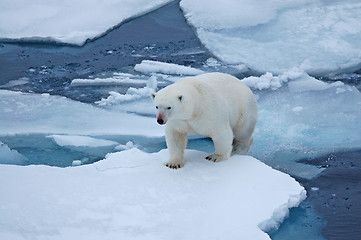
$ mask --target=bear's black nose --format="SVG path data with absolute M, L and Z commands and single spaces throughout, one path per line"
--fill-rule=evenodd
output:
M 163 125 L 164 124 L 164 120 L 160 118 L 157 119 L 158 124 Z

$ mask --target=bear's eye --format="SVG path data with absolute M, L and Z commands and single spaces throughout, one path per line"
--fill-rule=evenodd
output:
M 158 106 L 154 107 L 157 109 L 158 109 Z
M 167 110 L 171 110 L 171 107 L 168 107 Z

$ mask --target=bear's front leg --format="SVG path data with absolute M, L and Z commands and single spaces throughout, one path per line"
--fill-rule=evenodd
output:
M 187 133 L 183 133 L 175 130 L 170 126 L 167 123 L 166 130 L 166 141 L 170 157 L 169 158 L 168 162 L 165 163 L 166 166 L 170 168 L 175 169 L 181 168 L 185 165 L 184 156 L 184 151 L 186 147 L 187 141 Z
M 207 156 L 206 159 L 210 161 L 217 162 L 221 161 L 226 160 L 230 157 L 232 149 L 233 135 L 233 133 L 230 127 L 227 127 L 217 131 L 217 133 L 213 136 L 211 136 L 213 142 L 215 147 L 215 151 L 214 153 Z

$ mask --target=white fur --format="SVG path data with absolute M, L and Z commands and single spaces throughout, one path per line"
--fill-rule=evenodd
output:
M 254 96 L 250 89 L 238 79 L 230 75 L 221 73 L 208 73 L 193 77 L 186 77 L 171 85 L 151 95 L 155 106 L 157 110 L 157 121 L 161 124 L 166 124 L 166 140 L 170 156 L 169 160 L 165 165 L 171 168 L 178 168 L 183 167 L 185 163 L 183 158 L 184 152 L 187 142 L 187 133 L 195 133 L 208 136 L 213 140 L 215 147 L 215 152 L 205 158 L 214 162 L 228 159 L 233 154 L 246 153 L 253 141 L 252 135 L 257 121 L 257 104 Z

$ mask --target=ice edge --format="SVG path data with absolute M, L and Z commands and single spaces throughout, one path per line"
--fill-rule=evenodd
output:
M 289 215 L 289 211 L 291 208 L 298 207 L 300 203 L 306 199 L 307 197 L 307 191 L 300 184 L 301 190 L 298 194 L 290 195 L 288 202 L 275 209 L 270 219 L 264 221 L 259 224 L 258 226 L 263 232 L 267 233 L 271 231 L 272 230 L 277 230 L 279 227 L 288 216 Z M 296 180 L 295 181 L 298 183 Z

